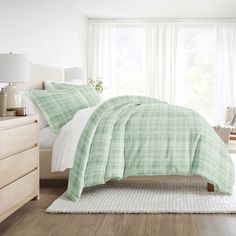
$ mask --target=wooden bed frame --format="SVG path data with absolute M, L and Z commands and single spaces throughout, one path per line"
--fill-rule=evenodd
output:
M 214 192 L 214 185 L 209 183 L 208 182 L 207 187 L 208 192 Z
M 56 81 L 60 82 L 64 80 L 64 72 L 63 68 L 50 67 L 42 65 L 32 64 L 30 66 L 30 82 L 26 84 L 17 84 L 18 88 L 21 90 L 39 89 L 43 89 L 44 85 L 43 81 L 47 80 Z M 40 180 L 45 181 L 43 182 L 50 180 L 60 181 L 61 180 L 65 182 L 68 178 L 68 171 L 62 172 L 53 172 L 55 173 L 50 172 L 52 151 L 51 149 L 40 149 Z M 156 176 L 152 178 L 144 177 L 129 177 L 132 179 L 148 179 L 152 181 L 159 181 L 164 178 L 167 179 L 171 177 L 171 176 L 161 176 L 162 177 Z M 207 187 L 208 192 L 214 192 L 214 186 L 208 182 Z M 193 177 L 172 176 L 173 179 L 173 177 L 178 179 L 181 178 L 196 178 L 194 177 Z

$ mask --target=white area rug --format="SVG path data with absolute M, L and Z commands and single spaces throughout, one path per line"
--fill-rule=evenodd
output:
M 115 183 L 110 183 L 103 186 L 94 187 L 83 191 L 80 201 L 77 203 L 71 201 L 67 198 L 66 193 L 62 195 L 49 206 L 46 212 L 51 213 L 236 213 L 236 190 L 232 196 L 215 193 L 208 193 L 206 189 L 206 184 L 198 180 L 196 181 L 183 180 L 179 181 L 162 181 L 154 183 L 139 183 L 135 182 Z

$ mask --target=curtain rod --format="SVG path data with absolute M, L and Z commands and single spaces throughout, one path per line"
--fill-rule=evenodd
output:
M 88 18 L 88 20 L 93 21 L 106 21 L 114 22 L 112 21 L 119 22 L 143 22 L 162 21 L 181 22 L 204 22 L 208 23 L 213 22 L 211 23 L 218 22 L 236 22 L 236 18 Z

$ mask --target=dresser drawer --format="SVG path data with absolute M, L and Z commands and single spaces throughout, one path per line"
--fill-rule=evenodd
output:
M 0 161 L 0 176 L 1 174 L 0 183 L 0 189 L 10 183 L 14 181 L 32 171 L 38 168 L 38 148 L 36 147 L 34 148 L 28 149 L 28 150 L 17 154 L 6 158 L 1 160 Z
M 25 176 L 1 189 L 0 190 L 0 221 L 5 218 L 28 201 L 33 198 L 38 194 L 38 170 L 32 172 Z
M 28 125 L 27 125 L 10 129 L 4 130 L 0 132 L 0 159 L 2 159 L 8 156 L 13 155 L 17 153 L 33 147 L 37 145 L 37 131 L 38 127 L 37 123 L 33 123 Z

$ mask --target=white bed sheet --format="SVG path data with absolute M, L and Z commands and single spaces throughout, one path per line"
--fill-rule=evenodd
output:
M 64 126 L 63 126 L 58 135 L 56 138 L 53 148 L 52 157 L 52 163 L 51 170 L 52 172 L 59 171 L 64 171 L 69 168 L 73 168 L 74 159 L 78 142 L 79 142 L 80 137 L 90 117 L 99 105 L 97 106 L 91 107 L 81 110 L 75 114 L 75 115 L 71 121 L 69 122 Z
M 46 127 L 46 128 L 41 129 L 39 133 L 39 138 L 40 148 L 45 149 L 52 149 L 54 145 L 57 135 L 54 133 L 50 127 Z

